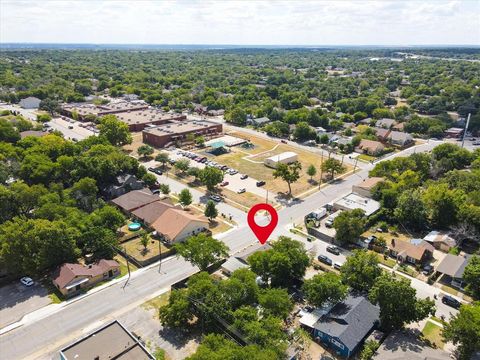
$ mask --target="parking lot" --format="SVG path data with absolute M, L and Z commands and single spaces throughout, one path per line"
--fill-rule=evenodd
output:
M 27 287 L 18 282 L 0 287 L 0 328 L 2 328 L 21 319 L 24 315 L 43 307 L 51 303 L 51 299 L 49 298 L 47 289 L 36 282 L 33 286 Z
M 68 121 L 58 117 L 51 120 L 50 122 L 46 123 L 50 128 L 56 130 L 60 131 L 64 135 L 66 139 L 71 139 L 82 140 L 88 137 L 94 135 L 98 134 L 94 130 L 88 129 L 79 125 L 83 125 L 83 123 L 76 121 L 72 120 Z

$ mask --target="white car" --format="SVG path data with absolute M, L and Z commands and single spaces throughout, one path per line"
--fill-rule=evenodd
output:
M 245 193 L 246 191 L 246 189 L 244 188 L 242 188 L 237 191 L 238 194 Z
M 20 280 L 20 282 L 24 285 L 28 287 L 33 285 L 34 283 L 34 281 L 29 277 L 22 277 Z

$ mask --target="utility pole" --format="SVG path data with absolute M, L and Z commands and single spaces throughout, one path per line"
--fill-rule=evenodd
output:
M 159 257 L 160 255 L 159 262 L 159 268 L 158 272 L 161 273 L 162 256 L 161 242 L 159 238 L 158 242 L 159 248 Z
M 355 159 L 355 160 L 354 166 L 353 173 L 355 173 L 357 165 L 358 159 L 358 155 Z
M 124 252 L 126 256 L 125 257 L 127 264 L 128 277 L 127 280 L 122 288 L 124 289 L 128 283 L 130 279 L 131 275 L 128 256 L 125 246 L 124 248 Z
M 463 135 L 462 139 L 462 143 L 461 147 L 463 148 L 464 147 L 464 143 L 467 131 L 468 131 L 469 122 L 470 122 L 471 113 L 469 113 L 467 119 Z
M 319 189 L 321 188 L 323 176 L 323 153 L 322 151 L 321 158 L 321 169 L 320 176 L 319 185 Z

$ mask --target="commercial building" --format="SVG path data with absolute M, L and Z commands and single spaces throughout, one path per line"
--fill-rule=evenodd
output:
M 63 105 L 62 108 L 61 113 L 66 116 L 71 117 L 77 117 L 79 121 L 84 121 L 88 115 L 98 117 L 111 114 L 116 114 L 130 111 L 134 111 L 143 110 L 148 108 L 148 104 L 142 101 L 135 102 L 123 101 L 101 105 L 97 105 L 89 103 L 72 103 Z
M 128 111 L 119 113 L 116 115 L 118 119 L 128 125 L 130 131 L 141 131 L 150 125 L 160 125 L 167 124 L 173 121 L 180 121 L 186 119 L 186 115 L 176 113 L 172 114 L 166 113 L 156 109 L 144 109 L 142 110 Z
M 64 348 L 60 352 L 60 360 L 103 360 L 107 359 L 128 360 L 154 360 L 155 358 L 140 342 L 135 336 L 131 333 L 119 322 L 116 320 L 99 329 Z
M 275 168 L 280 164 L 289 164 L 298 161 L 298 155 L 294 152 L 285 152 L 280 154 L 272 156 L 264 160 L 264 165 L 268 167 Z
M 348 210 L 346 211 L 357 209 L 362 209 L 367 217 L 377 212 L 380 208 L 380 203 L 370 198 L 364 197 L 354 193 L 351 193 L 334 202 L 333 206 L 335 210 Z
M 222 124 L 204 120 L 194 120 L 192 121 L 179 121 L 144 129 L 143 132 L 143 142 L 152 146 L 160 148 L 166 147 L 170 144 L 180 143 L 187 140 L 187 135 L 192 134 L 195 136 L 213 137 L 221 134 L 223 129 Z
M 41 100 L 35 97 L 26 97 L 28 98 L 21 99 L 19 103 L 19 106 L 25 109 L 38 109 L 40 104 Z

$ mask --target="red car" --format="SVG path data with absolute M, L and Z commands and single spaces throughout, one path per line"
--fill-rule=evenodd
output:
M 229 182 L 227 181 L 225 181 L 220 184 L 221 186 L 225 186 L 229 185 Z

